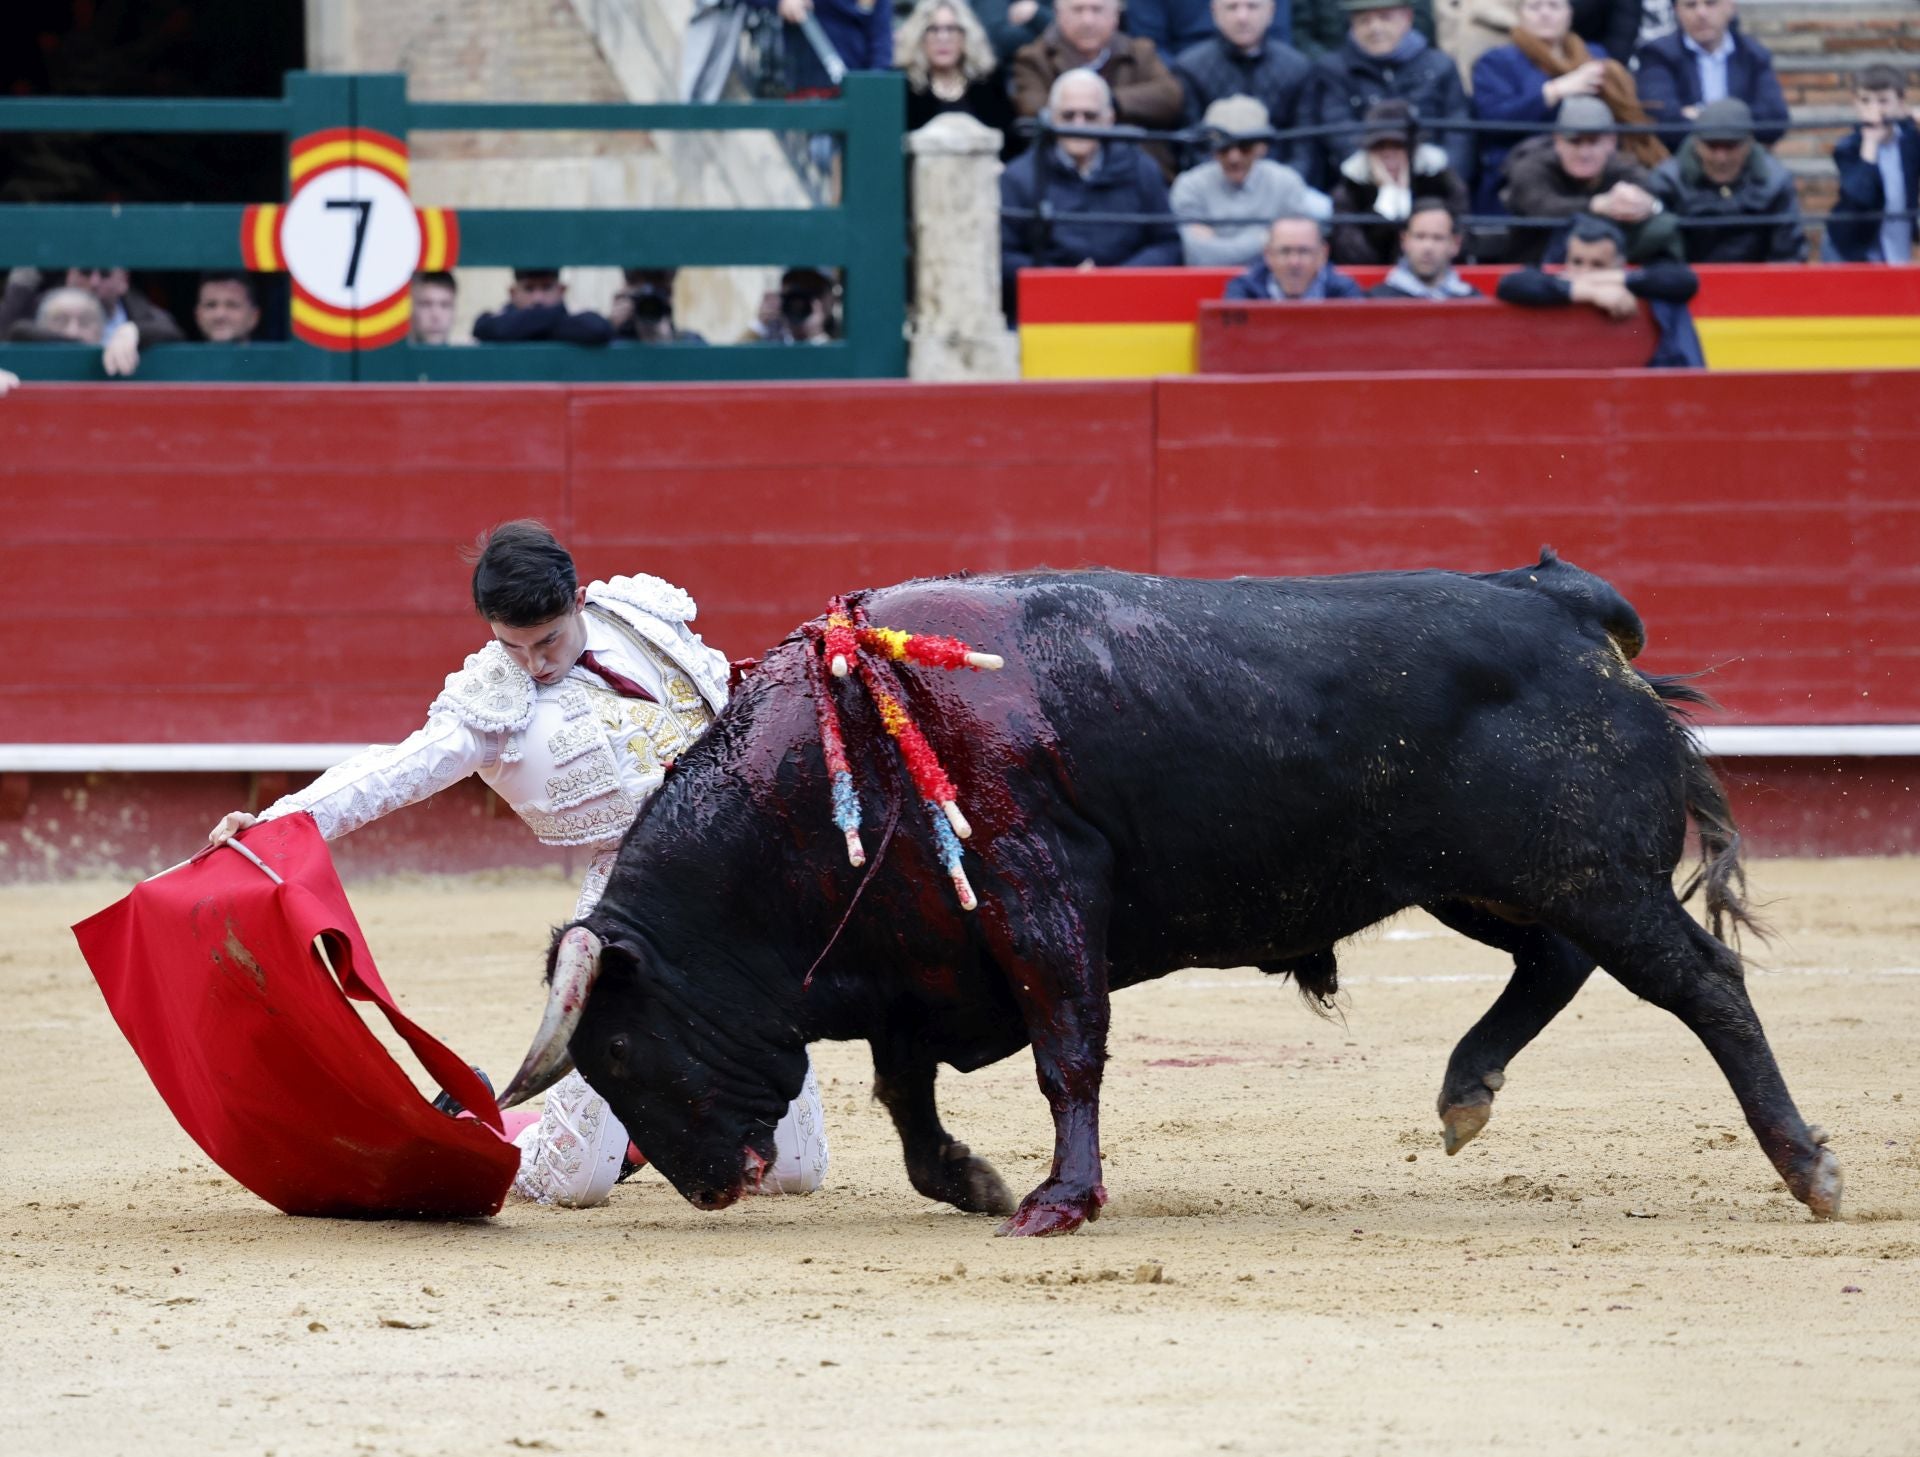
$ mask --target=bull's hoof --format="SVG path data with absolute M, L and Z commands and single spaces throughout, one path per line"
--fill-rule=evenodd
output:
M 1826 1147 L 1818 1147 L 1814 1160 L 1799 1174 L 1789 1177 L 1789 1187 L 1794 1196 L 1807 1206 L 1817 1219 L 1827 1220 L 1839 1217 L 1844 1177 L 1837 1159 Z M 1817 1135 L 1823 1142 L 1825 1135 Z
M 1449 1155 L 1455 1154 L 1478 1134 L 1490 1120 L 1491 1100 L 1478 1103 L 1452 1105 L 1442 1110 L 1444 1151 Z
M 1107 1198 L 1104 1186 L 1096 1185 L 1085 1195 L 1054 1195 L 1043 1197 L 1044 1191 L 1037 1191 L 1022 1204 L 1017 1212 L 998 1227 L 995 1235 L 1003 1237 L 1038 1237 L 1072 1233 L 1084 1223 L 1096 1219 Z
M 948 1145 L 943 1154 L 931 1195 L 965 1212 L 1006 1216 L 1015 1210 L 1015 1202 L 1009 1189 L 990 1163 L 970 1153 L 966 1145 L 956 1142 Z

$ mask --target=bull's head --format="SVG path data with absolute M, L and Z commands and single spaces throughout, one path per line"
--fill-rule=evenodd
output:
M 509 1107 L 546 1089 L 573 1065 L 607 1102 L 645 1156 L 689 1201 L 704 1209 L 724 1209 L 758 1181 L 774 1157 L 774 1127 L 802 1086 L 806 1063 L 804 1041 L 789 1019 L 730 968 L 677 968 L 609 926 L 605 940 L 590 923 L 562 929 L 549 956 L 548 1005 L 533 1046 L 500 1102 Z

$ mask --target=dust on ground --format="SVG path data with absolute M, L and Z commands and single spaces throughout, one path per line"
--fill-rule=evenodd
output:
M 0 1105 L 9 1111 L 0 1206 L 0 1384 L 9 1452 L 176 1454 L 723 1451 L 1426 1454 L 1441 1451 L 1915 1454 L 1920 1442 L 1920 865 L 1894 861 L 1757 862 L 1754 887 L 1782 935 L 1750 985 L 1799 1106 L 1828 1129 L 1847 1176 L 1846 1220 L 1819 1225 L 1785 1193 L 1754 1143 L 1720 1074 L 1690 1034 L 1601 975 L 1513 1067 L 1486 1133 L 1447 1159 L 1432 1106 L 1448 1051 L 1506 979 L 1502 959 L 1415 914 L 1345 950 L 1345 1019 L 1318 1021 L 1286 986 L 1248 971 L 1192 971 L 1118 996 L 1103 1118 L 1110 1207 L 1081 1235 L 1045 1241 L 995 1240 L 992 1221 L 933 1207 L 910 1190 L 860 1044 L 816 1048 L 834 1151 L 827 1190 L 704 1216 L 647 1172 L 586 1213 L 512 1205 L 496 1220 L 466 1224 L 361 1223 L 285 1218 L 230 1182 L 176 1127 L 111 1021 L 65 927 L 122 893 L 105 883 L 0 890 Z M 387 981 L 413 1016 L 494 1073 L 511 1070 L 536 1024 L 546 928 L 569 913 L 572 885 L 534 875 L 367 883 L 350 889 Z M 1044 1174 L 1051 1127 L 1026 1055 L 941 1085 L 947 1124 L 1022 1192 Z

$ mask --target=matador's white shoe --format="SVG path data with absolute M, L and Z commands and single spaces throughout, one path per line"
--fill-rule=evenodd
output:
M 775 1129 L 776 1154 L 753 1193 L 764 1195 L 809 1194 L 823 1185 L 830 1160 L 818 1086 L 810 1059 L 803 1088 Z
M 576 1070 L 565 1075 L 548 1090 L 540 1119 L 527 1127 L 514 1141 L 521 1151 L 521 1165 L 511 1190 L 518 1197 L 563 1207 L 588 1208 L 604 1203 L 618 1179 L 629 1137 L 605 1100 L 596 1095 Z

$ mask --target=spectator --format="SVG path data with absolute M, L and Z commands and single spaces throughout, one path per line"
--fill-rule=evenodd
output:
M 562 342 L 586 345 L 605 345 L 613 336 L 612 324 L 604 317 L 589 310 L 570 314 L 565 303 L 566 286 L 557 267 L 515 267 L 505 309 L 481 315 L 474 323 L 474 339 L 486 343 L 535 342 Z
M 1695 120 L 1705 105 L 1725 97 L 1738 98 L 1752 110 L 1757 138 L 1769 147 L 1784 134 L 1790 114 L 1768 49 L 1743 35 L 1737 23 L 1735 0 L 1675 0 L 1674 11 L 1680 30 L 1642 46 L 1634 58 L 1640 96 L 1669 148 L 1677 150 L 1687 134 L 1684 122 Z
M 1012 302 L 1017 271 L 1023 267 L 1139 267 L 1179 265 L 1182 256 L 1167 193 L 1157 165 L 1132 143 L 1062 135 L 1050 145 L 1036 145 L 1009 164 L 1001 178 L 1003 273 Z M 1107 82 L 1096 72 L 1084 68 L 1066 71 L 1053 83 L 1049 104 L 1051 119 L 1059 125 L 1092 128 L 1113 126 L 1116 116 Z M 1154 221 L 1120 224 L 1082 222 L 1074 215 L 1086 213 L 1153 215 Z
M 677 270 L 672 268 L 629 268 L 624 271 L 625 288 L 615 299 L 609 316 L 615 336 L 645 344 L 670 343 L 704 345 L 708 341 L 697 332 L 680 329 L 675 322 L 673 297 Z
M 102 366 L 107 376 L 130 376 L 137 370 L 142 336 L 139 326 L 125 315 L 109 327 L 108 313 L 96 291 L 82 284 L 72 283 L 47 290 L 34 300 L 34 317 L 30 320 L 15 317 L 3 337 L 25 342 L 74 342 L 102 347 Z M 37 269 L 14 269 L 9 278 L 9 292 L 18 291 L 31 300 L 39 279 Z M 69 277 L 87 277 L 91 270 L 69 270 Z
M 1906 110 L 1904 75 L 1892 66 L 1871 64 L 1856 75 L 1853 100 L 1859 124 L 1833 148 L 1839 178 L 1838 213 L 1890 214 L 1874 221 L 1828 223 L 1827 248 L 1842 261 L 1906 264 L 1912 261 L 1916 228 L 1912 213 L 1920 199 L 1920 133 Z
M 1585 302 L 1618 321 L 1634 318 L 1644 300 L 1659 335 L 1648 367 L 1705 367 L 1704 355 L 1686 304 L 1698 291 L 1698 278 L 1686 264 L 1663 260 L 1643 269 L 1633 269 L 1626 263 L 1624 236 L 1612 222 L 1585 214 L 1575 220 L 1568 238 L 1566 272 L 1556 277 L 1528 267 L 1502 275 L 1495 292 L 1502 301 L 1529 307 L 1556 307 Z
M 416 274 L 411 287 L 412 321 L 410 342 L 417 345 L 444 346 L 451 343 L 455 320 L 457 286 L 452 272 L 430 271 Z
M 1279 217 L 1271 226 L 1262 260 L 1228 283 L 1224 295 L 1227 299 L 1288 301 L 1363 298 L 1363 292 L 1357 284 L 1331 266 L 1324 223 L 1310 216 Z
M 1409 218 L 1416 199 L 1435 198 L 1456 215 L 1466 211 L 1470 201 L 1467 186 L 1449 164 L 1448 153 L 1438 146 L 1420 141 L 1415 117 L 1407 101 L 1390 99 L 1375 104 L 1366 113 L 1365 145 L 1343 160 L 1331 195 L 1335 216 L 1372 215 L 1380 222 L 1337 222 L 1333 228 L 1332 251 L 1335 261 L 1351 265 L 1391 264 L 1398 256 L 1401 224 Z
M 1569 220 L 1587 212 L 1608 219 L 1624 230 L 1627 261 L 1640 264 L 1662 255 L 1679 262 L 1683 255 L 1676 222 L 1653 192 L 1651 174 L 1621 149 L 1610 127 L 1614 118 L 1598 97 L 1576 96 L 1562 102 L 1553 136 L 1528 138 L 1512 151 L 1505 166 L 1507 184 L 1500 199 L 1515 217 Z M 1518 263 L 1537 263 L 1547 252 L 1555 234 L 1551 229 L 1518 227 L 1508 257 Z
M 1269 118 L 1260 102 L 1248 96 L 1232 96 L 1212 102 L 1201 120 L 1216 136 L 1213 159 L 1180 175 L 1171 191 L 1172 209 L 1178 223 L 1184 260 L 1189 266 L 1245 266 L 1260 258 L 1271 220 L 1284 214 L 1306 214 L 1323 217 L 1332 211 L 1329 198 L 1306 185 L 1295 169 L 1267 159 Z
M 791 268 L 782 275 L 779 288 L 764 295 L 757 318 L 741 342 L 792 345 L 817 345 L 831 342 L 839 333 L 835 307 L 838 291 L 835 280 L 817 268 Z
M 1488 51 L 1507 42 L 1517 18 L 1517 0 L 1435 0 L 1436 45 L 1453 60 L 1470 95 L 1475 83 L 1473 69 L 1480 57 Z
M 85 288 L 94 294 L 104 311 L 104 338 L 111 339 L 121 324 L 132 323 L 138 328 L 134 343 L 142 347 L 181 341 L 184 336 L 179 324 L 166 311 L 153 304 L 141 291 L 131 287 L 128 270 L 123 267 L 67 268 L 64 279 L 65 287 Z M 32 315 L 45 282 L 39 269 L 23 267 L 10 270 L 4 294 L 0 294 L 0 337 L 5 337 L 15 323 Z
M 1385 279 L 1367 293 L 1371 298 L 1409 298 L 1442 301 L 1480 296 L 1478 289 L 1461 279 L 1454 266 L 1463 240 L 1457 216 L 1436 198 L 1424 198 L 1415 203 L 1400 236 L 1400 257 Z
M 1391 0 L 1339 0 L 1349 16 L 1349 37 L 1337 48 L 1316 64 L 1317 122 L 1350 128 L 1322 139 L 1322 164 L 1326 170 L 1309 178 L 1310 182 L 1331 174 L 1338 161 L 1365 146 L 1360 124 L 1371 106 L 1386 99 L 1403 100 L 1427 127 L 1445 120 L 1466 118 L 1469 110 L 1460 77 L 1451 60 L 1413 29 L 1414 12 L 1408 5 Z M 1443 142 L 1454 172 L 1463 180 L 1472 176 L 1473 143 L 1467 132 L 1447 132 Z
M 1573 11 L 1569 0 L 1522 0 L 1511 43 L 1485 52 L 1474 67 L 1473 109 L 1476 116 L 1491 121 L 1544 124 L 1552 120 L 1560 106 L 1572 97 L 1596 98 L 1604 103 L 1612 120 L 1631 125 L 1647 125 L 1649 118 L 1639 103 L 1633 79 L 1621 62 L 1610 59 L 1599 46 L 1591 47 L 1571 30 Z M 1497 211 L 1505 159 L 1521 137 L 1488 132 L 1480 138 L 1478 208 L 1484 212 Z M 1668 155 L 1666 148 L 1652 136 L 1631 136 L 1624 143 L 1643 165 L 1655 166 Z
M 1174 57 L 1215 37 L 1221 8 L 1217 0 L 1128 0 L 1125 12 L 1125 27 L 1129 34 L 1151 40 L 1162 57 Z M 1266 13 L 1260 35 L 1270 35 L 1276 43 L 1288 45 L 1292 27 L 1292 0 L 1279 0 L 1262 6 Z
M 1054 22 L 1053 6 L 1036 0 L 972 0 L 972 7 L 986 31 L 998 64 L 1006 68 L 1021 48 L 1038 40 Z
M 1783 165 L 1756 144 L 1753 116 L 1746 102 L 1730 96 L 1708 103 L 1699 113 L 1695 130 L 1676 155 L 1653 172 L 1652 191 L 1680 220 L 1752 218 L 1753 223 L 1683 228 L 1684 251 L 1689 262 L 1802 262 L 1808 257 L 1808 242 L 1801 224 L 1795 184 Z
M 789 94 L 802 97 L 834 94 L 835 87 L 811 40 L 799 28 L 811 16 L 848 71 L 884 71 L 893 67 L 892 5 L 881 0 L 745 0 L 755 8 L 776 10 L 785 22 Z
M 1186 97 L 1184 120 L 1190 126 L 1215 103 L 1230 96 L 1249 97 L 1263 106 L 1274 129 L 1289 130 L 1310 119 L 1309 88 L 1312 66 L 1300 53 L 1272 34 L 1275 11 L 1274 0 L 1212 0 L 1212 21 L 1218 32 L 1180 51 L 1173 66 Z M 1318 148 L 1308 139 L 1286 145 L 1281 159 L 1298 171 L 1311 168 Z
M 260 321 L 258 293 L 251 277 L 244 272 L 219 271 L 202 274 L 199 282 L 194 315 L 196 328 L 206 342 L 242 344 L 250 343 Z
M 1346 43 L 1350 33 L 1350 7 L 1342 0 L 1293 0 L 1290 43 L 1312 61 L 1334 54 Z M 1414 27 L 1431 42 L 1435 36 L 1434 0 L 1402 0 L 1411 6 Z
M 896 34 L 895 64 L 907 77 L 907 129 L 915 131 L 938 115 L 954 111 L 965 112 L 1003 135 L 1002 157 L 1011 155 L 1007 144 L 1014 140 L 1012 104 L 1003 80 L 997 75 L 994 54 L 985 30 L 965 0 L 920 0 Z
M 1011 85 L 1015 110 L 1022 116 L 1039 115 L 1057 81 L 1067 71 L 1086 68 L 1098 74 L 1111 92 L 1110 113 L 1119 124 L 1150 128 L 1177 127 L 1185 100 L 1180 86 L 1148 40 L 1119 33 L 1120 0 L 1058 0 L 1054 22 L 1038 40 L 1022 48 L 1014 58 Z

